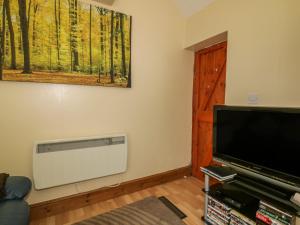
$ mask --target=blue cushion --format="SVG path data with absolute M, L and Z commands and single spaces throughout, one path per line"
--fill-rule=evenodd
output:
M 22 199 L 23 198 L 27 195 L 31 188 L 31 182 L 27 177 L 15 176 L 9 176 L 6 181 L 5 188 L 6 196 L 3 198 L 6 200 Z
M 21 200 L 7 200 L 9 201 L 4 201 L 0 202 L 0 224 L 3 225 L 28 225 L 29 223 L 29 210 L 30 210 L 28 205 L 25 201 Z

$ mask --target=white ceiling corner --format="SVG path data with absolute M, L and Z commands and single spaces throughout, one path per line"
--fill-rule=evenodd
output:
M 188 17 L 199 11 L 214 1 L 216 0 L 174 0 L 177 6 L 181 12 L 184 16 Z

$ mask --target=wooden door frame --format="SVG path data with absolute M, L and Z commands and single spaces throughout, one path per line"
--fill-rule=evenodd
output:
M 200 169 L 201 168 L 197 168 L 198 162 L 198 150 L 195 146 L 195 142 L 199 139 L 195 140 L 197 138 L 198 138 L 194 132 L 196 124 L 195 123 L 195 116 L 197 116 L 197 112 L 195 110 L 195 97 L 194 99 L 196 84 L 196 73 L 200 72 L 196 70 L 196 61 L 201 54 L 205 54 L 211 52 L 212 52 L 225 47 L 226 51 L 225 65 L 225 69 L 226 69 L 227 61 L 227 45 L 228 45 L 227 41 L 223 41 L 225 42 L 218 43 L 208 47 L 195 52 L 194 61 L 194 69 L 193 86 L 193 90 L 192 119 L 192 175 L 196 177 L 196 173 L 199 173 Z M 206 120 L 213 122 L 212 121 L 213 118 L 208 117 L 202 119 Z M 222 103 L 225 103 L 225 99 L 224 102 Z M 225 88 L 224 91 L 225 93 Z

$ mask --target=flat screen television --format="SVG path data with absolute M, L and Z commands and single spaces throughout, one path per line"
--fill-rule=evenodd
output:
M 300 109 L 292 108 L 247 107 L 227 106 L 214 106 L 214 112 L 213 135 L 213 155 L 215 160 L 250 173 L 257 176 L 271 181 L 293 190 L 300 191 Z

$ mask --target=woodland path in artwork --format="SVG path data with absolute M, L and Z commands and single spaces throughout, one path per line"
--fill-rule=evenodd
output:
M 30 74 L 23 74 L 23 70 L 3 70 L 3 80 L 8 81 L 34 82 L 51 83 L 70 84 L 70 79 L 72 79 L 71 84 L 88 85 L 97 86 L 106 86 L 123 87 L 127 87 L 126 83 L 122 83 L 122 77 L 118 75 L 114 77 L 115 81 L 120 81 L 111 85 L 111 79 L 110 75 L 102 76 L 100 78 L 96 75 L 86 75 L 70 73 L 56 72 L 35 71 Z

